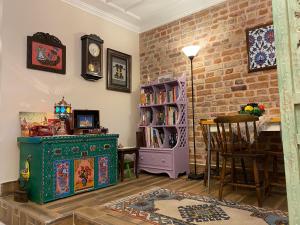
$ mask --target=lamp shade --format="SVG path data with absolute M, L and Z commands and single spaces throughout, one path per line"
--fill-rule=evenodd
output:
M 195 57 L 199 51 L 200 50 L 200 46 L 196 45 L 192 45 L 190 46 L 184 47 L 182 50 L 187 57 Z
M 60 118 L 65 118 L 69 117 L 69 116 L 71 113 L 71 104 L 69 104 L 64 100 L 64 96 L 61 101 L 57 103 L 55 103 L 54 108 L 54 113 Z

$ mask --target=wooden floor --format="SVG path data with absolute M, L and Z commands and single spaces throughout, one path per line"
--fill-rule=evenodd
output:
M 104 209 L 101 205 L 108 202 L 140 192 L 155 187 L 160 187 L 195 194 L 217 197 L 218 185 L 216 181 L 212 182 L 212 190 L 210 194 L 207 193 L 207 190 L 202 181 L 196 181 L 188 180 L 186 176 L 182 176 L 175 180 L 163 175 L 159 175 L 141 174 L 138 179 L 129 179 L 117 185 L 91 192 L 78 195 L 49 203 L 41 206 L 33 203 L 22 204 L 20 207 L 29 212 L 34 217 L 38 217 L 40 221 L 49 222 L 57 221 L 64 217 L 73 215 L 74 210 L 75 212 L 75 224 L 85 225 L 86 224 L 107 224 L 111 225 L 142 224 L 147 224 L 147 223 L 112 211 Z M 226 186 L 224 192 L 224 199 L 238 202 L 244 204 L 257 205 L 255 191 L 244 189 L 233 190 L 231 186 Z M 287 201 L 285 193 L 273 193 L 265 199 L 263 207 L 267 208 L 276 209 L 287 211 Z M 66 219 L 66 222 L 56 224 L 69 224 Z

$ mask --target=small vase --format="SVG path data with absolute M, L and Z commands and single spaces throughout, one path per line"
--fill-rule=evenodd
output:
M 176 144 L 175 135 L 173 134 L 171 134 L 169 138 L 169 144 L 172 149 Z

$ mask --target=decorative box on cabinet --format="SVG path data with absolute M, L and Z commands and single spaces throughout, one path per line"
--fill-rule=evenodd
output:
M 140 108 L 141 120 L 139 126 L 145 137 L 146 146 L 140 148 L 139 153 L 139 169 L 152 173 L 166 173 L 172 178 L 177 178 L 180 173 L 189 173 L 189 160 L 188 137 L 186 83 L 186 79 L 184 75 L 176 80 L 168 81 L 161 83 L 146 85 L 141 85 L 141 101 Z M 174 118 L 170 119 L 170 115 L 176 115 Z M 157 144 L 152 140 L 158 140 Z M 170 142 L 171 135 L 173 140 Z
M 28 196 L 30 200 L 40 204 L 86 191 L 93 190 L 112 185 L 117 183 L 117 143 L 118 135 L 110 134 L 112 135 L 84 135 L 64 136 L 42 137 L 19 137 L 18 141 L 20 145 L 20 172 L 25 166 L 25 161 L 29 159 L 30 177 L 28 184 Z

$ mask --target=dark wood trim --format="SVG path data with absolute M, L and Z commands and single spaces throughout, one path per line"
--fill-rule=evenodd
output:
M 38 32 L 31 36 L 27 36 L 27 68 L 39 70 L 56 73 L 63 74 L 67 73 L 66 72 L 66 46 L 62 44 L 62 43 L 58 38 L 54 36 L 49 34 L 49 33 Z M 35 65 L 32 64 L 32 43 L 33 41 L 48 45 L 54 46 L 62 49 L 62 69 L 60 70 L 52 68 L 48 68 L 43 66 Z
M 89 34 L 91 35 L 85 35 L 81 37 L 81 76 L 85 79 L 91 81 L 96 81 L 103 78 L 103 45 L 104 41 L 98 36 L 94 34 Z M 92 42 L 93 43 L 100 47 L 100 54 L 96 57 L 92 56 L 89 52 L 89 46 Z M 89 72 L 88 66 L 90 62 L 91 63 L 95 66 L 98 71 L 99 70 L 98 74 Z M 94 63 L 97 62 L 96 64 Z
M 277 66 L 272 66 L 264 68 L 252 69 L 250 69 L 250 65 L 249 50 L 249 40 L 248 35 L 249 31 L 260 28 L 271 25 L 273 25 L 273 22 L 267 22 L 269 23 L 262 24 L 249 28 L 248 28 L 245 30 L 246 36 L 247 55 L 247 59 L 248 59 L 247 61 L 248 73 L 251 73 L 261 71 L 269 70 L 273 69 L 277 69 Z
M 107 49 L 107 89 L 109 90 L 118 91 L 122 92 L 131 93 L 131 81 L 132 73 L 131 68 L 132 60 L 132 56 L 115 50 L 108 48 Z M 121 59 L 126 60 L 127 68 L 127 75 L 126 73 L 127 78 L 126 87 L 120 85 L 112 84 L 112 57 L 117 57 Z
M 19 189 L 19 181 L 15 180 L 17 181 L 13 181 L 2 183 L 0 185 L 0 197 L 1 197 L 13 194 L 15 191 Z

